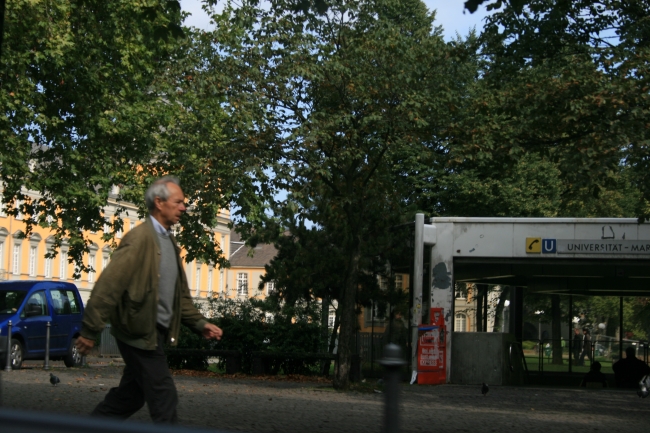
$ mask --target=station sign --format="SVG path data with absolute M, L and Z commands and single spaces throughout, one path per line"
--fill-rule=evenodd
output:
M 599 254 L 622 255 L 650 255 L 650 240 L 612 240 L 614 239 L 600 240 L 555 239 L 536 237 L 526 237 L 526 254 Z

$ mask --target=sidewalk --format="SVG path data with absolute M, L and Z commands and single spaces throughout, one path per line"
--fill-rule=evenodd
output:
M 420 386 L 403 384 L 401 399 L 401 432 L 408 432 L 553 432 L 611 431 L 646 432 L 650 418 L 650 399 L 639 399 L 634 391 L 536 388 L 522 387 L 492 387 L 487 396 L 482 397 L 479 386 Z M 175 375 L 180 400 L 179 413 L 181 424 L 243 432 L 270 432 L 377 433 L 382 431 L 383 395 L 377 393 L 335 392 L 327 382 L 295 382 L 241 378 L 203 377 Z M 2 396 L 5 407 L 85 416 L 102 399 L 109 388 L 117 385 L 121 374 L 120 366 L 111 366 L 101 359 L 88 359 L 90 367 L 70 369 L 54 366 L 51 371 L 62 381 L 56 388 L 49 384 L 49 371 L 42 370 L 42 363 L 35 363 L 38 367 L 2 373 Z M 150 421 L 145 407 L 131 419 L 139 421 Z

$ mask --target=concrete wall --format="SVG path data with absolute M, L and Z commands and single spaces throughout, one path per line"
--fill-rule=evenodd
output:
M 451 375 L 450 382 L 456 384 L 477 384 L 486 383 L 490 385 L 518 385 L 523 384 L 523 367 L 520 352 L 515 342 L 514 335 L 505 333 L 467 332 L 454 332 L 452 336 L 453 340 L 451 359 Z M 509 351 L 512 345 L 512 353 Z

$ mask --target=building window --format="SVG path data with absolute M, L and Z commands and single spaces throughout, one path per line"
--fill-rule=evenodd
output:
M 45 260 L 45 278 L 52 278 L 52 265 L 53 259 L 48 257 Z
M 67 251 L 61 251 L 60 255 L 59 270 L 59 279 L 63 280 L 67 279 L 67 269 L 68 265 L 67 260 Z
M 454 331 L 457 332 L 466 332 L 467 328 L 467 317 L 464 313 L 460 313 L 455 315 L 455 327 Z
M 89 283 L 93 283 L 95 278 L 95 258 L 96 256 L 94 254 L 89 256 L 89 268 L 91 268 L 88 275 L 88 281 Z
M 21 245 L 16 243 L 13 247 L 12 269 L 13 276 L 14 275 L 20 275 L 20 253 Z
M 209 267 L 208 274 L 207 293 L 207 297 L 210 298 L 213 296 L 213 269 Z
M 219 291 L 220 295 L 224 295 L 224 273 L 222 269 L 220 272 Z
M 32 246 L 30 247 L 29 256 L 29 276 L 34 277 L 36 276 L 36 262 L 37 248 L 36 246 Z
M 23 215 L 21 211 L 20 213 L 20 210 L 22 206 L 23 201 L 21 200 L 17 200 L 15 203 L 15 208 L 17 212 L 15 216 L 15 219 L 18 220 L 23 220 Z
M 237 294 L 240 296 L 247 296 L 248 294 L 248 274 L 246 273 L 238 273 L 237 276 Z
M 105 234 L 109 234 L 110 232 L 110 228 L 108 223 L 104 223 L 103 227 L 103 231 Z
M 129 231 L 133 230 L 135 227 L 135 222 L 130 222 L 129 229 Z
M 399 290 L 402 290 L 403 288 L 403 275 L 399 274 L 395 275 L 395 288 Z
M 106 255 L 102 257 L 102 271 L 105 270 L 109 262 L 109 257 Z
M 123 233 L 121 229 L 116 232 L 116 238 L 118 239 L 122 239 L 122 237 Z
M 4 242 L 0 242 L 0 270 L 4 270 L 2 269 L 2 265 L 6 262 L 4 262 Z M 3 275 L 0 275 L 0 279 L 2 279 Z
M 200 295 L 200 288 L 201 280 L 200 282 L 201 270 L 201 265 L 197 264 L 196 268 L 195 279 L 195 297 L 199 297 Z
M 3 201 L 3 196 L 4 195 L 0 194 L 0 217 L 4 217 L 8 216 L 6 214 L 5 208 L 6 210 L 6 206 Z
M 387 314 L 387 310 L 380 308 L 379 303 L 372 302 L 371 307 L 364 307 L 364 319 L 366 323 L 366 326 L 372 326 L 374 322 L 374 326 L 384 326 Z
M 276 289 L 276 285 L 275 281 L 271 281 L 266 283 L 266 292 L 267 296 L 272 294 L 274 293 Z

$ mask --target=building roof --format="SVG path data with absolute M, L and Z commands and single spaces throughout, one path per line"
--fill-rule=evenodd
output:
M 232 267 L 237 267 L 262 268 L 272 260 L 277 254 L 277 250 L 273 244 L 259 244 L 251 251 L 251 249 L 241 241 L 241 236 L 232 229 L 230 236 L 230 256 L 229 260 Z

